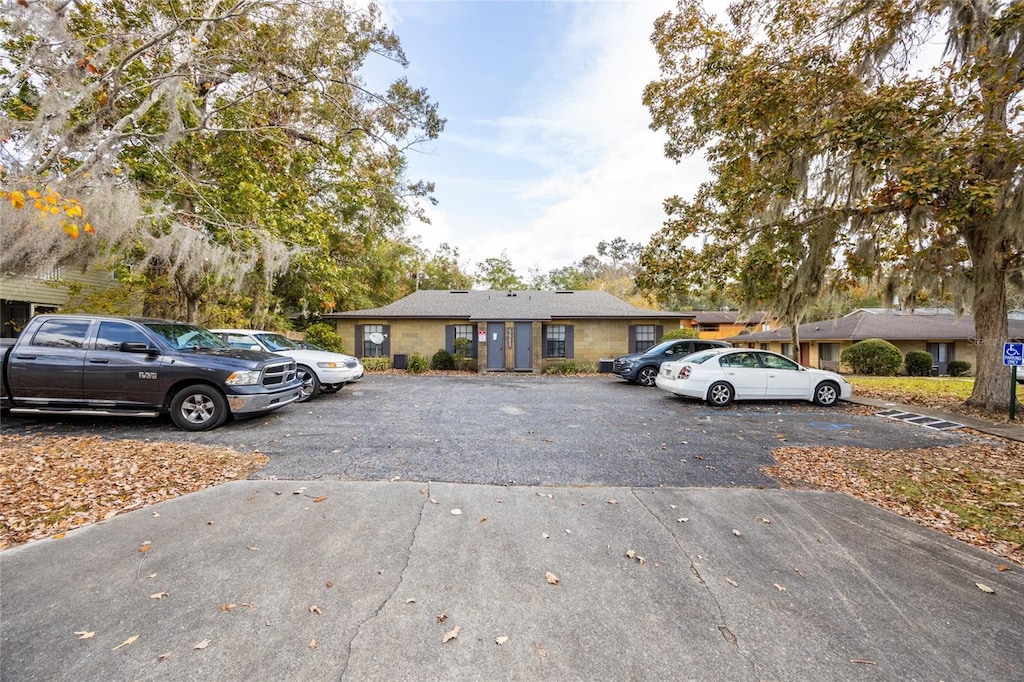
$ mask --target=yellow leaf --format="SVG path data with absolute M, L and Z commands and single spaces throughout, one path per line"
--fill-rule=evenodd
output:
M 29 190 L 27 193 L 28 196 L 35 199 L 41 198 L 42 195 L 36 190 Z
M 94 228 L 90 223 L 86 222 L 83 227 L 84 231 L 88 234 L 92 234 L 96 233 Z
M 79 229 L 77 225 L 72 223 L 64 224 L 63 231 L 72 239 L 77 239 L 79 236 Z
M 117 646 L 112 649 L 113 652 L 125 646 L 131 645 L 133 643 L 139 638 L 139 635 L 133 635 L 123 642 Z
M 7 199 L 15 209 L 19 210 L 23 208 L 25 204 L 25 195 L 19 191 L 14 191 L 7 194 Z
M 73 218 L 82 216 L 83 212 L 82 208 L 77 205 L 67 204 L 64 210 L 66 215 Z

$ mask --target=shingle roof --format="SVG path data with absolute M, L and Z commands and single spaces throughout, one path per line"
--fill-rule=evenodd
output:
M 857 341 L 873 338 L 891 340 L 967 340 L 976 338 L 973 316 L 966 314 L 959 316 L 947 313 L 935 313 L 925 314 L 895 311 L 883 313 L 860 311 L 840 318 L 803 324 L 798 327 L 799 338 L 803 341 L 833 341 L 846 340 Z M 770 331 L 733 336 L 730 341 L 790 341 L 790 327 Z M 1024 321 L 1010 320 L 1009 334 L 1012 339 L 1024 336 Z
M 453 291 L 441 290 L 421 290 L 383 307 L 327 314 L 328 318 L 461 318 L 477 321 L 496 320 L 544 320 L 566 318 L 680 318 L 692 316 L 686 313 L 655 311 L 635 307 L 606 292 L 589 290 L 557 292 L 540 290 L 506 291 L 484 290 Z

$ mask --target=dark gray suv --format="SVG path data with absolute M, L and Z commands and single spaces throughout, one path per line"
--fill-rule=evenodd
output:
M 673 339 L 661 343 L 652 347 L 643 353 L 637 353 L 625 355 L 616 358 L 613 365 L 612 372 L 631 383 L 636 383 L 650 387 L 654 385 L 662 363 L 679 359 L 694 352 L 721 347 L 731 347 L 728 342 L 698 339 Z

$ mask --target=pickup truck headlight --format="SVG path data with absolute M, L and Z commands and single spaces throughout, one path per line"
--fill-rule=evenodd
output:
M 258 384 L 260 380 L 261 371 L 257 370 L 246 370 L 244 371 L 238 371 L 233 373 L 226 379 L 225 383 L 231 385 L 251 385 Z
M 327 368 L 334 369 L 343 367 L 343 363 L 331 362 L 317 362 L 316 365 L 320 368 Z

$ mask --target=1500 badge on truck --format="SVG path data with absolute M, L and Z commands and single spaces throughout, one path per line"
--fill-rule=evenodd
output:
M 248 416 L 270 412 L 299 399 L 302 382 L 297 378 L 295 361 L 268 353 L 232 348 L 203 327 L 166 320 L 75 315 L 41 315 L 31 319 L 12 346 L 4 351 L 0 373 L 0 406 L 3 410 L 130 415 L 169 415 L 176 425 L 191 432 L 216 428 L 231 416 Z

